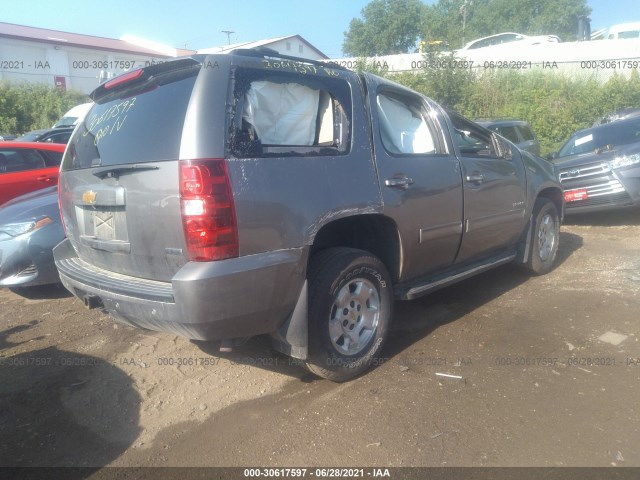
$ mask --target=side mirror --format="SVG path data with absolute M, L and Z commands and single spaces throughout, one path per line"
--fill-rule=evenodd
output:
M 549 153 L 546 157 L 547 160 L 550 161 L 554 160 L 554 159 L 558 158 L 558 153 L 556 152 L 552 152 L 554 153 Z

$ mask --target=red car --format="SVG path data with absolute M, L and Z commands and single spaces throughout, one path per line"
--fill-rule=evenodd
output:
M 56 185 L 58 181 L 59 167 L 66 144 L 61 144 L 30 142 L 0 141 L 0 206 L 15 197 L 43 188 Z

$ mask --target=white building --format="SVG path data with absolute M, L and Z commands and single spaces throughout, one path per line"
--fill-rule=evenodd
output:
M 18 82 L 41 83 L 67 90 L 71 89 L 87 94 L 103 82 L 128 70 L 169 58 L 196 53 L 192 50 L 177 49 L 131 36 L 124 36 L 120 40 L 5 23 L 0 22 L 0 80 L 5 80 L 13 83 Z M 199 53 L 226 53 L 235 49 L 263 47 L 275 50 L 282 54 L 317 60 L 329 58 L 299 35 L 292 35 L 283 37 L 203 49 Z
M 152 62 L 181 55 L 193 54 L 193 51 L 175 49 L 131 38 L 127 41 L 24 26 L 0 22 L 0 80 L 15 82 L 41 83 L 67 90 L 71 89 L 87 94 L 104 81 L 132 68 L 136 68 Z
M 257 41 L 247 42 L 208 48 L 199 50 L 198 53 L 227 53 L 234 50 L 256 48 L 262 47 L 272 49 L 283 55 L 295 56 L 312 60 L 326 60 L 328 57 L 299 35 L 293 35 L 276 38 Z

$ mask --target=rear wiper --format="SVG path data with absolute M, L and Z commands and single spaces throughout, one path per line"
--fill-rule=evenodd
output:
M 160 168 L 156 166 L 144 165 L 129 165 L 127 166 L 119 166 L 102 168 L 93 172 L 93 175 L 101 179 L 108 178 L 118 178 L 121 174 L 126 173 L 131 173 L 139 171 L 150 170 L 157 170 Z

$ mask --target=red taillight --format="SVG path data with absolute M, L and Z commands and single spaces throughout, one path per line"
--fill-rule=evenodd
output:
M 180 160 L 180 190 L 181 210 L 183 226 L 189 259 L 193 261 L 207 261 L 218 260 L 238 256 L 238 236 L 233 197 L 228 173 L 224 159 Z
M 116 87 L 122 84 L 138 79 L 145 71 L 141 69 L 137 69 L 130 72 L 128 72 L 108 81 L 104 84 L 104 88 L 108 90 Z

